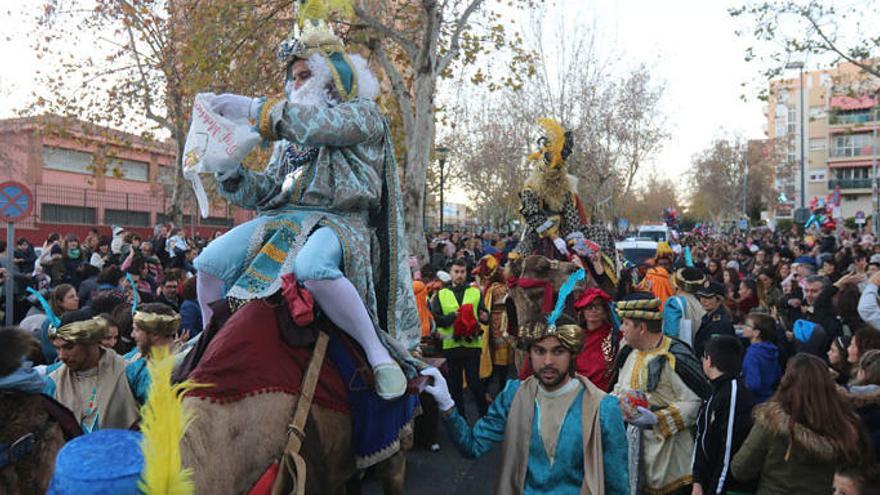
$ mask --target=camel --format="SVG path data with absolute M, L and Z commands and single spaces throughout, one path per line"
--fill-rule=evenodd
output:
M 191 396 L 184 398 L 184 404 L 194 417 L 181 443 L 183 465 L 192 469 L 197 494 L 246 494 L 271 464 L 280 457 L 287 443 L 287 429 L 299 396 L 291 393 L 269 391 L 247 396 L 238 400 L 222 403 Z M 357 473 L 352 435 L 353 431 L 351 415 L 312 402 L 305 426 L 303 442 L 300 453 L 306 464 L 306 494 L 346 494 L 346 485 Z M 406 462 L 405 453 L 412 446 L 412 430 L 410 423 L 401 430 L 399 451 L 375 466 L 386 494 L 403 494 Z M 275 325 L 270 321 L 254 321 L 250 324 Z M 208 346 L 207 354 L 218 339 L 214 339 Z M 194 372 L 194 377 L 203 363 L 199 363 Z

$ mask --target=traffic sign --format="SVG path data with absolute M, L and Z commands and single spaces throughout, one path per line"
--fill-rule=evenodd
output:
M 795 223 L 801 224 L 805 224 L 808 220 L 810 215 L 810 211 L 805 208 L 797 208 L 793 213 L 793 218 Z
M 855 213 L 855 218 L 858 219 L 865 219 L 866 217 L 866 215 L 864 211 L 860 210 Z
M 33 208 L 33 197 L 28 187 L 21 183 L 12 181 L 0 183 L 0 220 L 10 223 L 20 221 L 27 217 Z

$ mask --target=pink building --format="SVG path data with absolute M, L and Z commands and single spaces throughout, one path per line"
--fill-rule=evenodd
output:
M 26 184 L 34 195 L 35 205 L 30 219 L 16 225 L 16 237 L 25 237 L 39 246 L 50 232 L 78 234 L 82 238 L 92 227 L 109 236 L 111 225 L 121 225 L 144 236 L 151 235 L 153 225 L 169 222 L 164 213 L 168 210 L 176 163 L 176 147 L 171 143 L 148 142 L 137 136 L 82 122 L 53 116 L 43 116 L 0 120 L 0 182 L 14 180 Z M 208 218 L 200 218 L 194 202 L 190 199 L 184 206 L 184 226 L 190 236 L 194 233 L 206 237 L 251 218 L 252 214 L 221 201 L 213 206 Z

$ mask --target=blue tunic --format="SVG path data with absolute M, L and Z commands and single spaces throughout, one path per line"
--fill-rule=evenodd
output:
M 144 405 L 151 382 L 146 360 L 142 355 L 140 357 L 126 365 L 125 370 L 126 377 L 133 395 L 139 405 Z
M 540 409 L 535 412 L 531 431 L 529 458 L 524 494 L 579 494 L 583 476 L 583 449 L 582 410 L 584 389 L 580 390 L 565 416 L 556 445 L 555 462 L 551 464 L 546 454 L 540 432 Z M 464 456 L 472 458 L 478 457 L 489 451 L 493 445 L 503 440 L 509 411 L 520 384 L 520 380 L 510 380 L 489 408 L 488 413 L 471 428 L 462 416 L 454 410 L 445 417 L 447 429 L 453 442 Z M 627 456 L 627 444 L 623 419 L 617 399 L 607 394 L 600 404 L 599 419 L 601 428 L 605 485 L 605 494 L 627 494 L 628 487 Z

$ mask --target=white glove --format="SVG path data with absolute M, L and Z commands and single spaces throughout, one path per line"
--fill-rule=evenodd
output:
M 211 101 L 212 110 L 231 120 L 253 120 L 257 118 L 261 101 L 257 98 L 253 98 L 232 94 L 222 94 L 213 97 Z
M 658 420 L 657 416 L 652 412 L 648 409 L 640 406 L 636 408 L 640 414 L 629 420 L 629 423 L 636 426 L 640 428 L 650 428 L 657 424 Z
M 568 256 L 569 252 L 565 240 L 557 237 L 553 239 L 553 243 L 559 252 L 564 256 Z
M 434 398 L 441 412 L 446 412 L 452 409 L 456 405 L 451 397 L 448 388 L 447 383 L 440 370 L 435 367 L 428 367 L 421 371 L 421 375 L 433 378 L 433 384 L 426 385 L 425 390 Z

